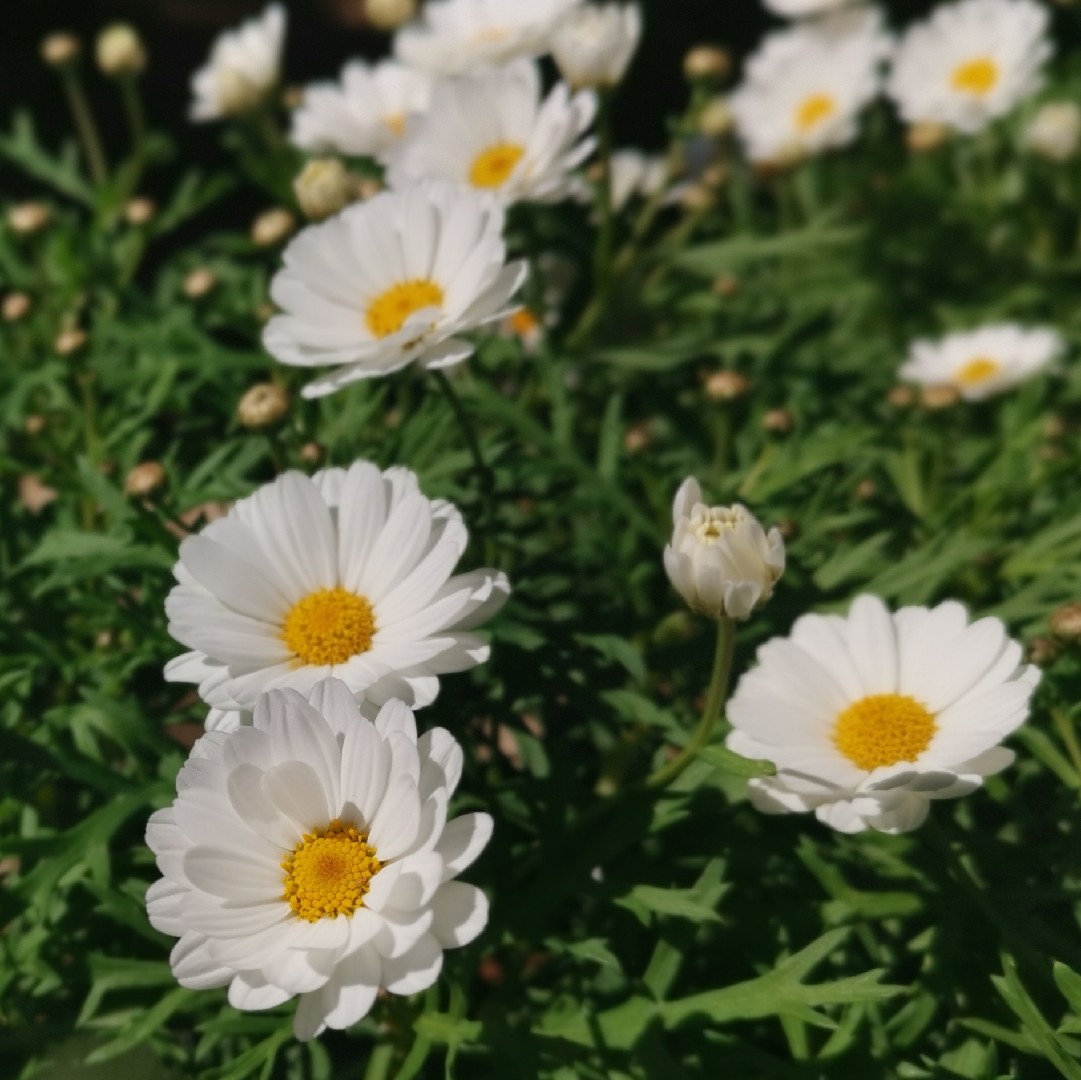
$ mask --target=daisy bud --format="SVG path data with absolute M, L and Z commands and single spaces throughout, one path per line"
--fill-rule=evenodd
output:
M 23 507 L 31 513 L 36 515 L 59 497 L 59 492 L 42 481 L 40 477 L 32 474 L 27 474 L 19 478 L 18 485 L 18 498 Z
M 28 315 L 32 308 L 31 298 L 25 293 L 15 292 L 6 296 L 0 309 L 0 313 L 6 322 L 18 322 Z
M 1052 613 L 1049 622 L 1050 628 L 1055 637 L 1065 641 L 1076 641 L 1081 640 L 1081 602 L 1073 602 L 1062 605 Z
M 642 30 L 641 13 L 636 5 L 607 4 L 600 6 L 585 6 L 569 12 L 558 25 L 551 44 L 552 54 L 565 80 L 574 88 L 611 88 L 621 82 L 638 46 Z
M 710 373 L 703 384 L 706 397 L 715 402 L 729 402 L 745 396 L 750 392 L 751 384 L 749 379 L 741 373 L 729 369 Z
M 82 46 L 80 39 L 73 34 L 66 32 L 59 32 L 47 36 L 43 41 L 41 47 L 41 57 L 46 64 L 55 68 L 65 67 L 75 61 L 81 52 Z
M 394 30 L 408 22 L 415 16 L 417 7 L 416 0 L 366 0 L 365 9 L 369 23 L 376 28 L 387 31 Z
M 242 426 L 254 430 L 269 426 L 283 419 L 288 411 L 290 402 L 287 392 L 281 387 L 272 383 L 260 383 L 250 388 L 242 397 L 237 407 L 237 417 Z
M 905 385 L 898 385 L 891 388 L 887 396 L 888 403 L 895 408 L 908 408 L 912 406 L 916 403 L 916 394 L 913 388 Z
M 7 223 L 10 229 L 17 234 L 28 235 L 39 231 L 45 227 L 51 219 L 52 214 L 49 206 L 39 202 L 27 202 L 12 207 L 7 214 Z
M 934 151 L 947 143 L 951 136 L 951 129 L 946 125 L 935 122 L 928 121 L 912 124 L 906 129 L 905 136 L 906 145 L 912 153 L 926 153 Z
M 624 436 L 624 448 L 628 454 L 638 453 L 646 449 L 652 444 L 653 438 L 648 424 L 642 423 L 630 427 Z
M 301 210 L 311 221 L 321 221 L 337 213 L 356 199 L 357 191 L 356 179 L 337 158 L 310 160 L 294 181 L 294 188 Z
M 769 410 L 762 416 L 761 423 L 763 430 L 772 434 L 783 435 L 789 434 L 795 428 L 795 417 L 789 409 L 778 408 Z
M 127 475 L 124 482 L 124 493 L 132 497 L 141 498 L 148 497 L 161 489 L 166 481 L 166 474 L 162 465 L 154 460 L 137 464 Z
M 953 407 L 960 401 L 960 393 L 955 387 L 948 385 L 940 385 L 936 386 L 926 386 L 921 388 L 919 397 L 921 405 L 928 410 L 937 411 Z
M 708 45 L 700 45 L 691 49 L 684 58 L 684 74 L 688 81 L 701 81 L 718 82 L 727 77 L 732 67 L 732 60 L 728 51 L 718 46 Z
M 874 481 L 870 479 L 863 479 L 858 484 L 855 490 L 855 496 L 858 501 L 865 502 L 873 500 L 878 495 L 878 488 Z
M 217 284 L 217 278 L 212 270 L 205 268 L 195 268 L 185 277 L 182 288 L 183 294 L 190 299 L 199 299 L 210 293 Z
M 54 344 L 55 352 L 64 357 L 70 357 L 84 348 L 88 340 L 87 334 L 79 329 L 70 329 L 62 332 L 56 339 Z
M 143 43 L 138 33 L 128 24 L 116 24 L 105 29 L 97 39 L 96 54 L 98 66 L 106 76 L 120 78 L 136 76 L 144 70 L 147 62 L 147 54 Z
M 1055 163 L 1062 163 L 1075 157 L 1081 144 L 1081 109 L 1075 102 L 1052 102 L 1041 107 L 1028 123 L 1023 133 L 1023 144 L 1028 151 Z
M 125 222 L 134 227 L 141 227 L 150 223 L 156 214 L 157 210 L 156 202 L 147 197 L 138 197 L 129 201 L 125 207 L 124 212 Z
M 734 118 L 726 97 L 717 96 L 707 103 L 698 116 L 697 127 L 700 134 L 708 138 L 715 139 L 723 138 L 732 130 L 734 123 Z
M 299 452 L 299 456 L 302 462 L 306 464 L 313 465 L 321 464 L 326 455 L 326 449 L 320 444 L 316 442 L 308 442 L 302 446 Z
M 673 536 L 664 553 L 664 565 L 671 583 L 693 610 L 709 616 L 744 619 L 768 600 L 785 567 L 785 548 L 780 532 L 774 528 L 767 534 L 756 518 L 742 505 L 709 507 L 703 503 L 700 486 L 694 478 L 687 478 L 677 492 L 673 506 Z
M 31 414 L 26 417 L 23 424 L 23 429 L 26 434 L 30 436 L 37 436 L 45 429 L 47 422 L 45 417 L 39 414 Z
M 1045 636 L 1038 636 L 1029 643 L 1027 654 L 1027 658 L 1029 662 L 1041 668 L 1049 666 L 1061 655 L 1058 645 L 1052 638 Z
M 296 219 L 291 212 L 283 208 L 273 208 L 259 215 L 252 224 L 250 235 L 252 241 L 256 246 L 263 247 L 275 246 L 285 241 L 296 230 Z

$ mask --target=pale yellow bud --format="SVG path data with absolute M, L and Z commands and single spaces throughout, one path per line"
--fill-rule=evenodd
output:
M 82 44 L 79 38 L 73 34 L 66 32 L 52 33 L 44 39 L 41 46 L 41 57 L 46 64 L 53 67 L 64 67 L 75 61 L 81 52 Z
M 1062 640 L 1073 641 L 1081 640 L 1081 602 L 1073 602 L 1062 605 L 1052 613 L 1049 621 L 1051 630 L 1054 635 Z
M 732 66 L 731 57 L 727 50 L 715 45 L 700 45 L 691 49 L 684 58 L 684 74 L 687 79 L 693 81 L 721 81 L 730 73 Z
M 40 414 L 31 414 L 25 417 L 23 424 L 23 429 L 26 434 L 33 437 L 39 435 L 45 428 L 47 424 L 46 418 Z
M 145 47 L 139 35 L 129 24 L 114 24 L 103 31 L 97 39 L 96 52 L 98 66 L 105 75 L 116 78 L 130 77 L 140 74 L 146 66 L 147 58 Z
M 158 461 L 148 461 L 136 465 L 127 475 L 124 482 L 124 493 L 132 497 L 145 498 L 160 490 L 165 484 L 167 478 L 164 468 Z
M 157 211 L 156 203 L 148 197 L 136 197 L 128 202 L 124 210 L 124 217 L 127 223 L 136 227 L 141 227 L 152 221 Z
M 287 414 L 290 404 L 288 395 L 282 387 L 272 383 L 260 383 L 250 388 L 242 397 L 237 407 L 237 417 L 242 426 L 253 430 L 265 427 L 280 421 Z
M 951 130 L 948 126 L 936 122 L 926 121 L 913 124 L 906 130 L 905 138 L 908 149 L 914 153 L 926 153 L 934 151 L 948 142 L 951 136 Z
M 924 386 L 920 392 L 920 403 L 924 408 L 934 411 L 942 410 L 952 407 L 957 404 L 960 399 L 960 392 L 952 385 L 939 385 L 937 386 Z
M 283 208 L 275 208 L 264 212 L 257 217 L 251 226 L 251 239 L 254 244 L 261 247 L 270 247 L 281 243 L 285 240 L 296 230 L 296 219 L 291 212 Z
M 1042 106 L 1031 119 L 1024 130 L 1023 141 L 1027 150 L 1054 163 L 1063 163 L 1075 157 L 1081 147 L 1081 108 L 1075 102 L 1051 102 Z
M 365 7 L 369 23 L 380 30 L 393 30 L 411 20 L 416 13 L 417 5 L 415 0 L 367 0 Z
M 294 187 L 301 210 L 311 221 L 321 221 L 337 213 L 356 199 L 358 192 L 357 178 L 349 172 L 339 159 L 317 159 L 309 162 L 295 180 Z
M 205 268 L 195 268 L 185 277 L 182 288 L 185 296 L 190 299 L 199 299 L 210 293 L 215 287 L 218 279 L 212 270 Z
M 749 393 L 751 386 L 750 380 L 741 373 L 730 370 L 723 370 L 710 373 L 704 383 L 705 394 L 711 400 L 717 402 L 727 402 L 739 399 Z
M 321 464 L 325 457 L 326 453 L 325 447 L 316 442 L 308 442 L 301 447 L 299 454 L 301 461 L 306 464 L 313 465 Z
M 32 300 L 26 293 L 14 292 L 6 296 L 0 308 L 0 313 L 6 322 L 16 322 L 26 317 L 32 309 Z
M 888 403 L 896 408 L 908 408 L 914 405 L 917 400 L 917 395 L 913 388 L 905 385 L 899 385 L 891 388 L 887 396 Z
M 56 352 L 63 357 L 68 357 L 73 355 L 84 348 L 88 341 L 88 335 L 80 329 L 71 329 L 62 332 L 57 338 L 54 344 Z
M 781 435 L 789 434 L 795 428 L 795 417 L 789 409 L 778 408 L 769 410 L 763 414 L 761 421 L 762 428 L 769 433 Z
M 11 207 L 7 214 L 7 222 L 12 231 L 19 234 L 26 235 L 42 230 L 50 221 L 52 214 L 50 207 L 44 203 L 36 202 L 27 202 Z
M 709 138 L 719 139 L 730 133 L 734 125 L 734 118 L 726 98 L 718 96 L 709 101 L 698 116 L 697 126 L 699 133 Z

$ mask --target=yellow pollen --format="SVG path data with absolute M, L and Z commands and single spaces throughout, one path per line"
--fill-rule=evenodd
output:
M 483 188 L 497 188 L 503 185 L 511 175 L 524 154 L 524 147 L 514 143 L 500 143 L 489 148 L 476 157 L 470 170 L 469 178 L 473 186 Z
M 404 113 L 393 113 L 382 116 L 382 124 L 391 131 L 396 136 L 400 137 L 405 133 L 406 127 L 406 117 Z
M 285 872 L 283 882 L 283 896 L 297 917 L 312 922 L 341 915 L 350 916 L 363 905 L 363 897 L 369 891 L 371 880 L 382 868 L 374 849 L 367 841 L 367 835 L 335 818 L 326 828 L 303 835 L 302 841 L 280 865 Z
M 367 600 L 340 587 L 315 591 L 295 604 L 286 616 L 282 629 L 282 638 L 291 651 L 305 664 L 318 666 L 344 663 L 353 656 L 369 651 L 376 630 L 373 609 Z
M 838 750 L 856 766 L 867 771 L 904 762 L 914 762 L 928 746 L 937 729 L 934 716 L 920 703 L 908 695 L 883 694 L 869 696 L 855 702 L 839 714 L 831 737 Z
M 995 376 L 1001 369 L 1001 365 L 998 361 L 985 357 L 978 357 L 969 361 L 956 372 L 955 379 L 960 385 L 968 387 L 980 384 Z
M 951 81 L 955 90 L 976 96 L 983 96 L 990 92 L 999 81 L 999 69 L 995 61 L 987 57 L 978 57 L 960 65 L 954 70 Z
M 805 98 L 796 110 L 796 127 L 800 132 L 807 133 L 832 116 L 836 111 L 836 101 L 832 96 L 825 94 L 815 94 Z
M 540 327 L 540 323 L 536 316 L 526 308 L 522 308 L 510 316 L 508 320 L 510 330 L 515 334 L 521 337 L 526 338 L 538 331 Z
M 472 44 L 498 44 L 504 42 L 510 35 L 510 29 L 500 26 L 490 26 L 481 29 L 474 33 L 470 39 Z
M 428 279 L 415 279 L 396 284 L 375 298 L 367 308 L 366 321 L 369 329 L 375 338 L 384 338 L 401 330 L 407 319 L 416 312 L 431 307 L 441 307 L 444 299 L 443 288 Z

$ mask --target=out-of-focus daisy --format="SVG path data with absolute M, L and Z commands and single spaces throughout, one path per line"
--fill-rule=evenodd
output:
M 1073 101 L 1047 102 L 1034 114 L 1025 127 L 1023 135 L 1023 144 L 1028 151 L 1055 163 L 1062 163 L 1075 157 L 1081 147 L 1081 107 Z
M 1051 54 L 1047 9 L 1032 0 L 964 0 L 938 7 L 927 21 L 911 27 L 899 44 L 888 89 L 907 123 L 937 122 L 966 133 L 976 132 L 1037 91 L 1042 67 Z
M 430 77 L 390 60 L 373 65 L 358 60 L 345 65 L 338 83 L 315 84 L 305 89 L 302 103 L 294 114 L 291 138 L 295 145 L 307 152 L 379 157 L 404 134 L 411 117 L 427 109 L 431 95 Z
M 567 197 L 574 190 L 574 170 L 593 151 L 594 139 L 583 137 L 596 111 L 596 97 L 590 90 L 572 94 L 566 84 L 558 83 L 545 99 L 536 63 L 524 59 L 502 68 L 444 81 L 429 110 L 388 153 L 388 185 L 401 188 L 425 177 L 436 177 L 496 195 L 507 204 L 520 201 L 551 202 Z
M 742 85 L 730 96 L 729 103 L 739 135 L 752 161 L 771 164 L 786 162 L 850 143 L 857 135 L 859 113 L 877 96 L 881 86 L 880 66 L 892 47 L 876 12 L 843 12 L 820 22 L 788 28 L 768 36 L 758 52 L 750 59 Z
M 756 807 L 768 813 L 815 812 L 820 821 L 846 833 L 872 828 L 895 834 L 915 828 L 926 818 L 930 801 L 961 796 L 980 787 L 984 777 L 1001 771 L 1013 762 L 1013 752 L 998 745 L 1028 717 L 1030 697 L 1039 679 L 1038 669 L 1022 664 L 1023 647 L 1010 639 L 1001 620 L 986 617 L 970 624 L 964 606 L 950 601 L 934 608 L 908 607 L 891 614 L 879 599 L 866 595 L 856 600 L 847 617 L 808 615 L 797 620 L 789 637 L 774 639 L 758 650 L 758 666 L 743 677 L 726 710 L 734 727 L 726 743 L 735 753 L 776 763 L 777 775 L 751 781 L 748 794 Z
M 502 63 L 515 58 L 536 56 L 548 51 L 554 29 L 582 0 L 428 0 L 418 21 L 402 28 L 395 36 L 395 53 L 404 64 L 437 75 L 450 75 L 473 71 L 479 66 Z
M 398 700 L 384 706 L 374 723 L 363 718 L 344 683 L 328 679 L 315 685 L 307 699 L 294 691 L 272 691 L 259 699 L 252 726 L 201 738 L 178 778 L 175 803 L 151 816 L 146 835 L 163 876 L 147 892 L 151 925 L 178 939 L 171 956 L 173 972 L 183 986 L 198 990 L 228 985 L 231 1006 L 244 1010 L 268 1009 L 299 996 L 293 1031 L 302 1040 L 355 1024 L 368 1013 L 380 989 L 407 996 L 429 987 L 440 974 L 444 950 L 468 944 L 486 925 L 488 904 L 480 889 L 453 880 L 474 861 L 491 836 L 492 819 L 476 812 L 447 821 L 447 806 L 461 775 L 462 751 L 452 735 L 438 727 L 418 739 L 413 713 Z
M 953 333 L 937 341 L 918 341 L 911 346 L 909 357 L 899 370 L 901 378 L 927 386 L 950 386 L 967 400 L 980 400 L 1008 390 L 1048 367 L 1063 352 L 1064 342 L 1055 331 L 1044 328 L 1029 329 L 1015 324 L 996 324 L 970 331 Z
M 218 710 L 250 709 L 265 690 L 288 687 L 307 693 L 318 680 L 332 676 L 345 682 L 353 693 L 379 703 L 395 696 L 417 706 L 429 704 L 438 693 L 439 675 L 468 669 L 486 660 L 490 649 L 473 630 L 500 609 L 510 591 L 504 574 L 488 568 L 451 576 L 468 542 L 466 529 L 454 505 L 421 494 L 415 474 L 399 467 L 382 472 L 369 462 L 356 462 L 349 470 L 331 468 L 310 478 L 290 471 L 234 505 L 228 515 L 182 543 L 174 573 L 178 582 L 165 601 L 171 635 L 191 650 L 165 666 L 168 680 L 198 683 L 202 699 Z
M 220 35 L 213 45 L 209 62 L 192 77 L 194 100 L 191 110 L 191 119 L 198 121 L 207 121 L 240 114 L 254 109 L 264 101 L 279 81 L 286 26 L 286 12 L 279 3 L 267 8 L 262 15 Z
M 434 369 L 464 361 L 473 351 L 473 343 L 456 336 L 505 317 L 514 306 L 510 299 L 525 278 L 525 263 L 507 263 L 503 237 L 504 213 L 497 198 L 446 182 L 424 181 L 397 192 L 383 192 L 298 235 L 283 252 L 284 266 L 271 283 L 271 297 L 284 313 L 271 319 L 264 332 L 264 346 L 281 363 L 305 367 L 334 365 L 336 369 L 307 385 L 302 393 L 309 398 L 329 394 L 354 381 L 386 375 L 415 361 Z
M 552 52 L 557 65 L 567 83 L 577 89 L 588 87 L 599 88 L 613 87 L 621 82 L 638 46 L 642 31 L 641 13 L 635 4 L 612 4 L 584 6 L 572 11 L 558 24 L 552 38 Z
M 853 0 L 764 0 L 765 6 L 774 13 L 786 18 L 801 18 L 818 15 L 835 10 L 853 2 Z
M 756 518 L 740 505 L 711 507 L 704 503 L 700 486 L 692 476 L 680 485 L 673 503 L 673 536 L 664 553 L 664 564 L 671 583 L 693 610 L 712 616 L 744 619 L 769 599 L 785 567 L 785 548 L 780 532 L 775 527 L 768 534 Z
M 651 197 L 664 187 L 668 173 L 668 166 L 663 156 L 645 154 L 638 150 L 628 149 L 615 152 L 610 159 L 610 178 L 612 206 L 614 210 L 620 210 L 636 197 Z

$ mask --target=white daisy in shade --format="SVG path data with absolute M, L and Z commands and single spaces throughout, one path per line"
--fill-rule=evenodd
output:
M 299 234 L 284 251 L 284 268 L 272 279 L 271 296 L 283 313 L 271 319 L 264 331 L 264 347 L 281 363 L 304 367 L 335 365 L 335 369 L 304 387 L 304 397 L 330 394 L 350 383 L 392 373 L 415 361 L 429 368 L 446 367 L 466 359 L 475 349 L 471 341 L 455 336 L 501 320 L 517 306 L 510 301 L 527 272 L 524 262 L 507 263 L 503 237 L 504 211 L 495 197 L 446 182 L 423 181 L 398 192 L 385 192 Z
M 163 876 L 147 892 L 148 917 L 155 928 L 178 939 L 170 958 L 180 984 L 193 990 L 228 986 L 229 1003 L 241 1010 L 266 1010 L 299 996 L 293 1031 L 302 1040 L 355 1024 L 369 1012 L 379 989 L 406 996 L 428 988 L 440 974 L 444 950 L 468 944 L 487 922 L 488 901 L 478 888 L 453 880 L 474 861 L 491 836 L 492 819 L 478 812 L 447 820 L 448 804 L 462 772 L 462 749 L 447 731 L 437 728 L 418 738 L 412 711 L 396 700 L 384 706 L 374 723 L 362 717 L 345 684 L 328 679 L 316 685 L 307 699 L 294 691 L 272 691 L 259 700 L 252 726 L 201 738 L 178 777 L 175 803 L 151 816 L 146 835 Z
M 390 60 L 373 65 L 358 60 L 344 66 L 339 83 L 316 84 L 305 88 L 303 100 L 293 116 L 291 139 L 296 146 L 308 152 L 378 157 L 403 135 L 412 116 L 425 110 L 430 102 L 432 82 L 428 76 Z
M 789 638 L 775 638 L 758 650 L 758 666 L 743 677 L 726 710 L 733 727 L 726 745 L 739 754 L 776 763 L 776 776 L 750 781 L 751 803 L 767 813 L 815 812 L 820 821 L 846 833 L 872 828 L 894 834 L 916 828 L 926 818 L 930 801 L 959 797 L 980 787 L 984 778 L 1011 765 L 1015 754 L 999 744 L 1028 717 L 1030 697 L 1040 678 L 1036 667 L 1022 665 L 1022 646 L 1009 638 L 1001 620 L 986 618 L 970 623 L 964 606 L 950 601 L 934 608 L 908 607 L 891 614 L 879 599 L 867 595 L 856 599 L 847 617 L 808 615 L 797 620 Z
M 792 27 L 769 35 L 749 62 L 742 85 L 730 96 L 729 105 L 739 134 L 750 160 L 760 163 L 783 163 L 845 145 L 857 138 L 859 113 L 880 93 L 880 66 L 892 47 L 876 12 L 842 13 L 817 23 Z
M 439 691 L 438 675 L 468 669 L 486 660 L 490 649 L 473 630 L 501 608 L 510 591 L 504 574 L 487 569 L 451 576 L 468 542 L 459 511 L 446 501 L 426 499 L 411 471 L 396 467 L 383 472 L 368 462 L 358 462 L 348 469 L 327 469 L 310 478 L 291 471 L 234 505 L 228 514 L 182 542 L 174 573 L 178 582 L 165 601 L 171 635 L 191 650 L 170 662 L 164 670 L 169 681 L 196 682 L 203 699 L 216 710 L 252 709 L 261 692 L 286 686 L 307 693 L 318 680 L 333 676 L 345 682 L 354 694 L 379 704 L 394 696 L 417 706 L 429 704 Z
M 595 139 L 582 138 L 594 117 L 597 102 L 592 90 L 572 94 L 566 83 L 558 83 L 545 99 L 536 63 L 525 59 L 503 67 L 444 81 L 428 113 L 418 120 L 388 154 L 388 183 L 395 188 L 405 187 L 425 177 L 436 177 L 493 194 L 507 203 L 522 201 L 552 202 L 574 193 L 575 170 L 593 150 Z
M 775 14 L 787 18 L 801 18 L 818 15 L 841 8 L 854 0 L 764 0 L 765 6 Z
M 909 123 L 935 122 L 968 133 L 976 132 L 1036 92 L 1041 82 L 1041 69 L 1052 52 L 1048 36 L 1048 11 L 1033 0 L 965 0 L 936 8 L 929 19 L 910 28 L 899 45 L 888 89 L 902 116 Z
M 1043 328 L 1029 329 L 1015 324 L 988 325 L 973 331 L 953 333 L 937 341 L 918 341 L 911 346 L 909 357 L 899 370 L 901 378 L 928 386 L 953 386 L 966 400 L 980 400 L 1008 390 L 1047 368 L 1064 350 L 1064 341 L 1055 331 Z
M 461 74 L 487 64 L 499 64 L 515 58 L 537 56 L 548 51 L 553 30 L 582 0 L 429 0 L 417 21 L 402 28 L 395 36 L 394 46 L 397 57 L 411 67 L 437 75 Z
M 561 73 L 571 87 L 613 87 L 621 82 L 638 46 L 642 31 L 641 13 L 636 5 L 605 4 L 581 7 L 571 12 L 559 23 L 552 37 L 552 54 Z
M 279 81 L 286 26 L 286 12 L 279 3 L 267 8 L 261 16 L 219 36 L 213 45 L 209 62 L 192 77 L 194 100 L 190 115 L 196 121 L 216 120 L 250 111 L 262 103 Z

